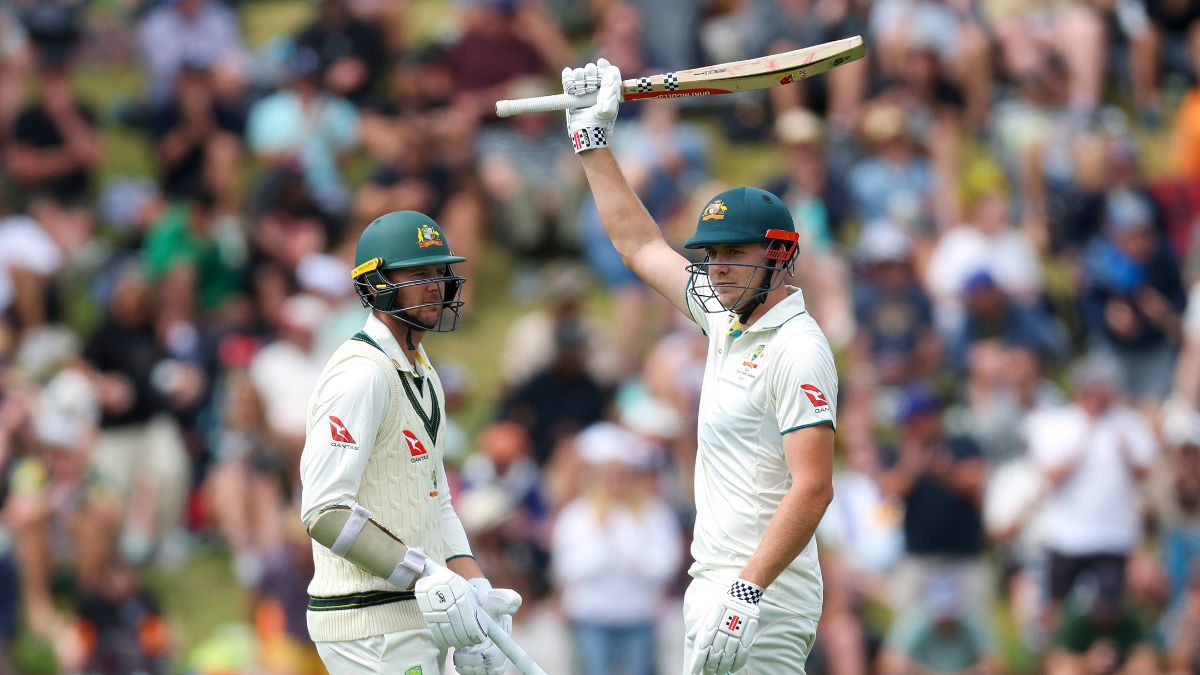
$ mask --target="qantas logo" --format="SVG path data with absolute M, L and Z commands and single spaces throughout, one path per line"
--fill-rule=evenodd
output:
M 413 432 L 409 430 L 403 430 L 402 434 L 409 448 L 411 457 L 410 462 L 414 463 L 428 459 L 427 451 L 421 442 Z
M 805 384 L 800 387 L 809 399 L 811 404 L 817 409 L 817 412 L 823 412 L 829 409 L 829 404 L 824 394 L 819 388 L 814 385 L 809 384 Z
M 357 444 L 347 428 L 340 418 L 331 415 L 329 418 L 331 437 L 334 443 L 353 445 Z

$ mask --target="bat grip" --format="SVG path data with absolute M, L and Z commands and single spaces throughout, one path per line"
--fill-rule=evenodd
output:
M 506 117 L 518 115 L 588 107 L 596 103 L 597 93 L 578 95 L 564 94 L 509 100 L 501 100 L 496 102 L 496 113 L 498 117 Z
M 488 624 L 488 636 L 505 655 L 522 675 L 548 675 L 545 671 L 533 660 L 491 616 L 484 612 L 483 614 Z M 546 98 L 557 98 L 555 97 L 542 97 Z M 523 99 L 527 100 L 538 100 L 536 99 Z

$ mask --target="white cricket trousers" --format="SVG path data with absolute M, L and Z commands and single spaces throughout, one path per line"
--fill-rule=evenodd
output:
M 757 636 L 751 646 L 749 658 L 745 667 L 737 675 L 803 675 L 806 661 L 815 640 L 817 621 L 800 615 L 774 604 L 764 601 L 759 603 L 760 615 Z M 729 584 L 721 585 L 703 578 L 693 578 L 686 591 L 684 599 L 684 618 L 686 630 L 684 642 L 684 675 L 692 662 L 693 640 L 707 612 L 728 590 Z
M 333 642 L 315 642 L 319 654 L 330 675 L 443 675 L 447 651 L 439 650 L 428 629 L 413 629 L 351 641 Z

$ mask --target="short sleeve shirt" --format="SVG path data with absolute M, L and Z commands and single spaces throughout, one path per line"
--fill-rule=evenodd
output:
M 689 574 L 709 578 L 717 582 L 731 582 L 757 548 L 770 521 L 792 482 L 783 451 L 783 435 L 813 425 L 835 425 L 838 381 L 831 348 L 815 320 L 806 312 L 802 292 L 797 288 L 735 338 L 729 330 L 736 318 L 727 311 L 708 313 L 689 287 L 688 302 L 691 316 L 709 336 L 709 348 L 700 405 L 697 436 L 698 452 L 695 482 L 697 517 L 692 552 L 695 562 Z M 822 585 L 814 539 L 767 590 L 764 599 L 814 619 L 820 616 Z M 706 283 L 700 276 L 690 283 Z

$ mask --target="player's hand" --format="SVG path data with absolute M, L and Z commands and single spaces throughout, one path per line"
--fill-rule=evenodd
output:
M 417 582 L 414 589 L 417 602 L 436 643 L 441 648 L 455 647 L 460 648 L 479 644 L 487 640 L 487 623 L 478 593 L 466 579 L 444 567 L 428 563 L 426 572 Z
M 722 675 L 739 670 L 745 665 L 749 655 L 749 649 L 757 633 L 759 614 L 758 601 L 762 589 L 740 580 L 734 582 L 728 594 L 721 597 L 710 609 L 700 624 L 693 643 L 693 655 L 690 672 L 697 675 L 717 674 Z
M 470 647 L 455 649 L 453 656 L 454 668 L 462 675 L 503 675 L 509 669 L 509 659 L 490 638 L 481 643 Z M 488 580 L 481 577 L 469 580 L 480 599 L 483 608 L 505 632 L 511 634 L 512 616 L 520 607 L 522 600 L 517 592 L 507 589 L 494 589 Z
M 594 63 L 590 63 L 581 68 L 563 68 L 562 79 L 564 93 L 571 95 L 597 94 L 597 102 L 590 107 L 566 110 L 566 118 L 570 137 L 576 153 L 609 145 L 622 97 L 621 90 L 621 75 L 619 69 L 601 57 Z

